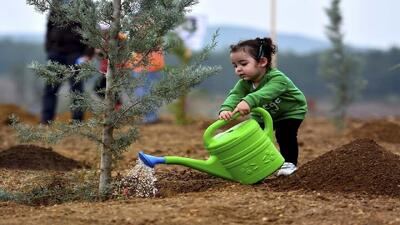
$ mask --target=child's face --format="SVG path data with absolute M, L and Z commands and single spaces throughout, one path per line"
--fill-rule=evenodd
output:
M 230 55 L 231 61 L 235 70 L 235 73 L 241 78 L 245 80 L 250 80 L 254 82 L 260 81 L 262 77 L 265 73 L 266 71 L 267 59 L 265 58 L 261 58 L 258 62 L 252 57 L 247 53 L 244 51 L 238 51 L 236 52 L 232 52 Z

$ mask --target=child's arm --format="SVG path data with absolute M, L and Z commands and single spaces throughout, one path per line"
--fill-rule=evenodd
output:
M 248 114 L 249 114 L 251 109 L 249 105 L 246 101 L 242 100 L 236 107 L 232 113 L 232 114 L 236 114 L 234 113 L 238 112 L 243 116 L 247 115 Z
M 242 98 L 246 96 L 247 91 L 248 92 L 247 88 L 242 80 L 239 80 L 234 87 L 229 93 L 227 97 L 220 107 L 220 112 L 225 111 L 233 111 L 238 103 L 242 100 Z
M 273 101 L 275 99 L 283 93 L 287 91 L 288 87 L 288 81 L 282 77 L 276 77 L 271 80 L 265 85 L 258 90 L 243 97 L 243 100 L 248 104 L 250 108 L 261 106 L 266 103 Z

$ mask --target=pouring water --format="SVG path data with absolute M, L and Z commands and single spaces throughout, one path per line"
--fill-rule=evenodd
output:
M 155 172 L 154 168 L 147 166 L 139 159 L 138 159 L 135 166 L 128 172 L 127 176 L 123 177 L 121 180 L 117 181 L 114 185 L 115 189 L 114 188 L 115 195 L 122 195 L 126 197 L 139 197 L 144 198 L 155 197 L 158 191 L 156 184 L 157 178 L 156 180 Z

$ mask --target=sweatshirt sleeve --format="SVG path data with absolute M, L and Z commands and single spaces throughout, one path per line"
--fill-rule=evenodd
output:
M 288 87 L 288 81 L 282 77 L 275 77 L 277 78 L 273 78 L 262 87 L 258 90 L 249 94 L 242 98 L 245 101 L 249 104 L 250 108 L 261 106 L 269 102 L 270 102 L 279 96 L 286 91 L 287 91 Z
M 220 108 L 220 112 L 223 111 L 233 111 L 233 110 L 236 106 L 246 95 L 247 89 L 243 81 L 241 80 L 237 82 L 233 89 L 229 92 L 228 96 L 223 103 Z

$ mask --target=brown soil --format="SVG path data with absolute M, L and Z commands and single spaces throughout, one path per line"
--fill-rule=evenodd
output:
M 189 169 L 186 169 L 181 171 L 177 170 L 173 170 L 166 173 L 160 173 L 156 175 L 158 181 L 156 184 L 157 188 L 159 191 L 156 196 L 159 197 L 169 197 L 174 196 L 181 193 L 200 192 L 204 192 L 212 189 L 216 189 L 221 187 L 225 187 L 231 182 L 210 175 Z
M 41 170 L 49 170 L 66 171 L 78 168 L 84 168 L 83 164 L 76 161 L 72 159 L 67 158 L 55 152 L 50 148 L 44 148 L 32 145 L 17 145 L 5 150 L 0 152 L 0 168 L 16 169 Z
M 393 122 L 384 120 L 372 120 L 374 121 L 369 121 L 364 123 L 361 127 L 356 128 L 351 131 L 351 134 L 356 138 L 369 138 L 381 141 L 392 143 L 400 143 L 400 125 L 397 124 Z
M 43 199 L 43 206 L 31 206 L 9 202 L 0 202 L 0 224 L 78 224 L 211 224 L 317 224 L 400 224 L 399 165 L 400 143 L 386 141 L 373 137 L 374 141 L 367 139 L 355 139 L 351 132 L 369 122 L 378 123 L 389 120 L 385 118 L 367 121 L 357 120 L 349 120 L 349 129 L 342 133 L 336 133 L 334 128 L 326 118 L 307 118 L 299 131 L 300 154 L 299 159 L 299 170 L 292 176 L 285 178 L 271 176 L 261 183 L 253 185 L 243 185 L 184 167 L 171 165 L 160 165 L 155 168 L 159 193 L 153 198 L 114 199 L 103 202 L 91 202 L 82 200 L 56 204 Z M 137 159 L 137 153 L 141 150 L 154 155 L 174 155 L 206 160 L 208 154 L 203 145 L 202 137 L 204 129 L 213 121 L 198 119 L 193 123 L 183 126 L 174 124 L 172 119 L 165 118 L 160 123 L 140 126 L 141 137 L 132 145 L 115 166 L 113 177 L 119 173 L 123 175 L 133 167 Z M 68 185 L 73 181 L 80 183 L 89 181 L 86 170 L 74 170 L 57 173 L 52 169 L 41 170 L 23 169 L 19 165 L 19 169 L 0 168 L 0 197 L 3 190 L 17 192 L 27 185 L 31 185 L 40 178 L 49 181 L 44 183 L 44 187 Z M 99 160 L 99 153 L 96 145 L 82 138 L 72 136 L 52 147 L 53 151 L 45 151 L 36 145 L 26 146 L 30 155 L 26 164 L 32 164 L 35 160 L 43 164 L 43 159 L 52 154 L 59 154 L 68 159 L 89 164 L 94 168 L 98 168 Z M 0 154 L 19 146 L 16 141 L 14 131 L 8 127 L 0 125 Z M 400 117 L 390 121 L 399 125 Z M 14 164 L 8 160 L 8 164 Z
M 57 121 L 63 122 L 67 122 L 71 121 L 72 117 L 72 116 L 71 112 L 67 111 L 68 112 L 63 112 L 57 115 L 55 119 Z M 86 113 L 85 111 L 83 119 L 84 118 L 86 120 L 90 119 L 93 115 L 91 113 L 87 112 Z
M 0 106 L 0 123 L 4 125 L 6 125 L 10 123 L 9 117 L 13 114 L 19 118 L 19 120 L 25 123 L 32 124 L 36 124 L 39 122 L 38 117 L 29 113 L 22 108 L 18 106 L 11 104 L 5 104 Z
M 1 105 L 0 106 L 0 123 L 4 125 L 6 125 L 10 124 L 10 122 L 9 117 L 13 114 L 18 117 L 19 120 L 24 123 L 31 124 L 38 124 L 40 120 L 39 121 L 39 117 L 28 112 L 23 108 L 20 107 L 13 104 L 3 104 Z M 66 122 L 70 121 L 72 116 L 70 112 L 63 112 L 56 116 L 55 120 L 57 121 Z M 92 117 L 92 114 L 88 112 L 85 112 L 84 117 L 84 119 L 88 119 Z
M 326 191 L 335 193 L 340 192 L 352 192 L 358 194 L 386 195 L 400 198 L 400 156 L 394 154 L 386 150 L 380 146 L 374 141 L 369 139 L 357 139 L 334 150 L 328 152 L 305 164 L 292 176 L 281 179 L 277 179 L 265 183 L 279 190 L 292 190 L 301 189 L 317 191 Z

